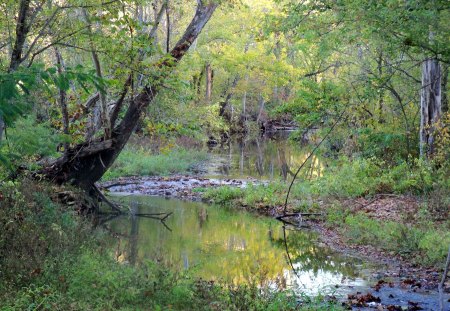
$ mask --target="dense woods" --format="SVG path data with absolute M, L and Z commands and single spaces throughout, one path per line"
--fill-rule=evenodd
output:
M 0 3 L 0 132 L 0 277 L 6 280 L 0 287 L 0 300 L 15 301 L 15 289 L 29 286 L 45 297 L 44 287 L 58 288 L 51 295 L 59 309 L 98 309 L 166 307 L 178 297 L 162 295 L 168 288 L 145 289 L 148 284 L 130 271 L 124 272 L 130 284 L 135 276 L 143 294 L 128 304 L 128 296 L 108 306 L 89 302 L 82 304 L 73 303 L 83 295 L 71 297 L 73 304 L 64 305 L 59 299 L 68 293 L 64 282 L 54 283 L 60 268 L 72 275 L 77 265 L 65 257 L 82 258 L 85 263 L 99 262 L 103 270 L 116 263 L 94 246 L 98 240 L 92 232 L 89 220 L 79 215 L 100 213 L 102 201 L 117 212 L 120 206 L 108 200 L 99 182 L 127 175 L 164 175 L 197 170 L 208 161 L 207 148 L 227 148 L 237 136 L 240 140 L 240 173 L 247 158 L 243 150 L 255 138 L 259 153 L 253 165 L 261 178 L 264 167 L 259 139 L 289 129 L 289 143 L 308 152 L 300 161 L 294 161 L 279 148 L 276 154 L 282 168 L 282 178 L 242 189 L 228 187 L 194 190 L 203 193 L 203 199 L 273 216 L 283 213 L 325 215 L 324 226 L 334 227 L 345 241 L 371 245 L 425 268 L 431 266 L 441 275 L 450 242 L 450 121 L 448 80 L 450 60 L 450 4 L 442 0 L 323 1 L 253 0 L 6 0 Z M 192 306 L 204 300 L 206 309 L 214 309 L 211 300 L 235 310 L 253 304 L 248 295 L 260 297 L 250 309 L 263 309 L 283 305 L 285 309 L 298 308 L 288 295 L 257 295 L 258 288 L 236 289 L 212 289 L 203 283 L 188 283 Z M 399 207 L 392 219 L 378 213 L 372 218 L 357 212 L 374 202 L 383 210 L 390 204 Z M 291 196 L 282 209 L 289 183 L 295 174 Z M 121 266 L 114 266 L 113 282 L 120 278 Z M 52 305 L 36 302 L 35 309 L 52 309 Z M 315 173 L 319 156 L 326 165 Z M 155 282 L 164 283 L 161 268 Z M 33 258 L 28 261 L 25 255 L 30 248 Z M 439 287 L 445 292 L 445 274 Z M 332 308 L 319 303 L 315 308 Z M 310 172 L 302 168 L 309 161 Z

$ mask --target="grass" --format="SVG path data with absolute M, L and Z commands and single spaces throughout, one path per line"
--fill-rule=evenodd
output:
M 0 310 L 184 310 L 341 310 L 341 307 L 331 302 L 326 302 L 321 298 L 309 300 L 299 307 L 296 298 L 291 292 L 277 292 L 270 289 L 256 286 L 240 286 L 229 284 L 221 284 L 193 278 L 186 274 L 176 273 L 156 262 L 148 261 L 136 266 L 121 264 L 114 260 L 113 252 L 108 246 L 112 237 L 99 229 L 93 229 L 89 220 L 74 213 L 71 207 L 66 207 L 55 202 L 58 191 L 72 192 L 76 195 L 76 189 L 67 188 L 61 189 L 51 185 L 25 180 L 18 182 L 7 182 L 0 186 Z
M 289 211 L 312 212 L 324 212 L 328 213 L 327 223 L 340 231 L 350 244 L 369 244 L 405 257 L 414 262 L 424 265 L 442 265 L 450 243 L 450 223 L 448 219 L 450 202 L 449 178 L 444 166 L 441 170 L 434 169 L 432 165 L 420 160 L 415 160 L 410 164 L 403 162 L 390 168 L 382 161 L 372 158 L 352 160 L 342 159 L 333 166 L 328 168 L 321 177 L 310 180 L 299 178 L 291 190 Z M 346 200 L 360 197 L 371 196 L 379 193 L 415 195 L 423 201 L 420 218 L 417 214 L 413 223 L 404 223 L 372 218 L 357 212 L 352 212 L 343 205 Z M 223 187 L 206 190 L 203 197 L 207 200 L 257 212 L 266 212 L 268 207 L 283 206 L 288 185 L 280 180 L 264 185 L 249 186 L 243 189 L 233 189 L 229 187 Z M 316 202 L 337 202 L 338 208 L 334 208 L 332 204 L 320 204 Z
M 103 179 L 107 180 L 125 176 L 134 176 L 136 175 L 145 176 L 166 175 L 178 173 L 185 173 L 194 168 L 207 159 L 207 154 L 205 151 L 191 150 L 180 148 L 174 148 L 166 153 L 154 154 L 142 148 L 135 148 L 129 147 L 122 151 L 118 158 L 108 172 L 104 175 Z

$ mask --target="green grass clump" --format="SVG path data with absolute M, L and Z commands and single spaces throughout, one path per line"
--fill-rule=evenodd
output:
M 240 188 L 228 186 L 223 186 L 216 188 L 210 188 L 206 190 L 203 194 L 203 199 L 211 201 L 218 204 L 230 204 L 235 201 L 242 198 L 244 193 L 244 190 Z
M 103 177 L 104 180 L 112 179 L 124 176 L 130 176 L 137 175 L 144 176 L 167 175 L 177 173 L 185 173 L 207 159 L 207 155 L 206 151 L 190 150 L 179 148 L 172 149 L 170 152 L 163 154 L 153 154 L 149 151 L 139 148 L 127 148 L 121 152 L 119 156 L 113 165 Z

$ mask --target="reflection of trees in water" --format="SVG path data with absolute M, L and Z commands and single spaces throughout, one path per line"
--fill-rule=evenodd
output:
M 299 147 L 285 140 L 275 140 L 262 137 L 241 139 L 228 144 L 226 148 L 222 149 L 216 149 L 222 156 L 226 163 L 221 163 L 218 168 L 218 172 L 223 175 L 227 176 L 235 174 L 239 176 L 265 177 L 271 179 L 278 175 L 284 180 L 293 175 L 292 167 L 298 166 L 308 155 L 307 150 Z M 322 168 L 322 164 L 316 156 L 314 156 L 306 173 L 308 179 L 320 175 Z
M 320 269 L 325 272 L 340 273 L 346 276 L 353 277 L 359 276 L 357 270 L 355 267 L 356 259 L 355 262 L 351 262 L 349 258 L 342 257 L 328 247 L 321 247 L 317 241 L 317 234 L 314 233 L 307 230 L 297 230 L 293 231 L 290 231 L 286 238 L 287 246 L 292 263 L 299 263 L 302 271 L 313 271 L 316 275 Z M 284 247 L 285 241 L 282 237 L 274 241 L 277 245 Z
M 131 217 L 124 217 L 114 220 L 111 226 L 115 231 L 139 233 L 137 240 L 132 238 L 133 234 L 127 237 L 120 238 L 120 245 L 127 261 L 131 262 L 131 250 L 136 249 L 136 264 L 145 260 L 155 260 L 175 269 L 191 269 L 193 274 L 206 279 L 225 280 L 238 284 L 252 282 L 258 284 L 279 278 L 287 267 L 284 257 L 283 249 L 271 242 L 268 236 L 269 227 L 266 220 L 256 219 L 249 214 L 231 213 L 221 209 L 213 208 L 197 203 L 166 200 L 157 200 L 165 207 L 157 206 L 154 211 L 141 208 L 141 212 L 152 212 L 164 210 L 174 210 L 174 215 L 167 220 L 168 225 L 174 231 L 170 232 L 161 226 L 144 218 L 137 218 L 138 225 L 133 229 L 133 223 Z M 271 232 L 274 240 L 278 239 L 279 232 Z
M 173 231 L 168 230 L 157 222 L 150 219 L 129 216 L 114 219 L 110 225 L 112 231 L 127 233 L 118 235 L 117 244 L 111 248 L 116 251 L 116 257 L 131 264 L 138 264 L 147 260 L 154 260 L 171 268 L 181 270 L 189 269 L 194 275 L 205 279 L 220 280 L 240 284 L 270 285 L 282 288 L 286 288 L 286 271 L 290 269 L 286 259 L 282 230 L 278 222 L 265 219 L 259 219 L 249 214 L 229 212 L 221 208 L 214 208 L 198 203 L 169 200 L 145 197 L 141 199 L 152 201 L 151 208 L 141 207 L 135 213 L 154 213 L 164 211 L 173 211 L 173 216 L 167 219 L 167 224 Z M 356 274 L 352 265 L 329 250 L 318 246 L 315 233 L 306 231 L 289 231 L 287 239 L 289 252 L 294 263 L 298 263 L 302 270 L 316 273 L 320 270 L 352 277 Z

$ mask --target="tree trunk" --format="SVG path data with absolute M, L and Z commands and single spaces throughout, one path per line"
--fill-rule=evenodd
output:
M 439 121 L 442 112 L 441 101 L 441 75 L 439 62 L 435 59 L 428 59 L 423 62 L 422 73 L 421 105 L 420 142 L 420 156 L 428 158 L 432 156 L 435 150 L 434 141 L 435 124 Z
M 0 142 L 2 141 L 4 129 L 5 128 L 5 124 L 2 116 L 0 114 Z
M 444 113 L 448 112 L 449 104 L 448 105 L 447 86 L 448 82 L 449 66 L 448 64 L 443 64 L 442 73 L 442 84 L 441 88 L 442 100 L 442 112 Z
M 196 13 L 181 39 L 176 44 L 170 53 L 172 57 L 169 61 L 166 59 L 155 65 L 155 69 L 163 71 L 159 79 L 152 82 L 152 85 L 145 86 L 141 92 L 132 99 L 123 119 L 113 130 L 110 139 L 103 137 L 90 142 L 86 142 L 79 144 L 68 150 L 66 157 L 61 157 L 38 172 L 56 183 L 70 183 L 89 191 L 91 190 L 95 182 L 99 180 L 116 159 L 127 142 L 145 109 L 153 102 L 159 91 L 162 84 L 173 68 L 179 62 L 189 49 L 190 46 L 200 33 L 218 5 L 213 3 L 205 4 L 200 0 Z
M 213 81 L 214 73 L 210 64 L 208 63 L 205 68 L 206 76 L 206 91 L 205 98 L 208 103 L 211 101 L 212 91 Z
M 59 88 L 59 101 L 61 109 L 62 116 L 63 132 L 65 135 L 69 135 L 69 118 L 67 106 L 67 95 L 65 90 L 61 88 L 60 90 Z M 58 48 L 56 47 L 53 49 L 55 50 L 55 54 L 58 67 L 58 75 L 62 75 L 65 69 L 65 68 L 62 56 Z M 70 144 L 66 141 L 64 144 L 64 155 L 67 151 Z
M 169 7 L 168 2 L 165 9 L 166 17 L 166 53 L 169 53 L 170 51 L 170 41 L 171 31 L 170 18 Z

